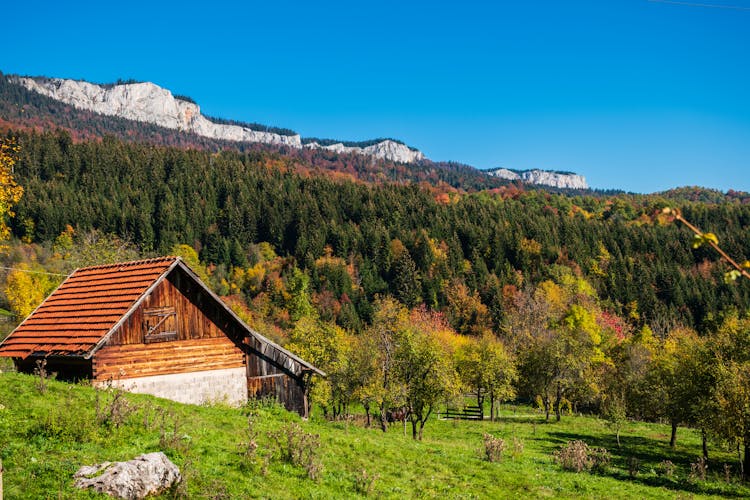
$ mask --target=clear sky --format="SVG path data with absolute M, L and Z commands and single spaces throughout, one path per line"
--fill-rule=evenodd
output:
M 208 115 L 292 128 L 305 136 L 357 140 L 386 136 L 399 138 L 436 160 L 454 160 L 480 167 L 535 168 L 574 171 L 586 176 L 592 187 L 651 192 L 687 185 L 750 191 L 750 0 L 711 0 L 687 2 L 636 0 L 398 1 L 214 2 L 101 2 L 9 2 L 3 7 L 1 72 L 107 81 L 131 78 L 150 81 L 195 99 Z

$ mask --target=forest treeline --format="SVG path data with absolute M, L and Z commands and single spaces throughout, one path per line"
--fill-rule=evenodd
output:
M 519 290 L 547 279 L 552 264 L 568 266 L 590 281 L 610 309 L 637 324 L 710 327 L 728 305 L 743 310 L 750 304 L 748 288 L 724 283 L 722 266 L 708 248 L 690 249 L 691 234 L 655 214 L 675 201 L 656 196 L 569 196 L 538 191 L 523 192 L 511 187 L 469 194 L 417 184 L 364 183 L 312 174 L 297 159 L 264 151 L 216 153 L 127 143 L 112 138 L 75 144 L 67 133 L 16 133 L 21 150 L 14 176 L 26 191 L 11 222 L 14 236 L 28 242 L 52 242 L 70 226 L 80 233 L 95 230 L 129 239 L 147 254 L 163 254 L 182 243 L 197 249 L 202 262 L 215 266 L 220 276 L 259 265 L 257 245 L 263 243 L 284 262 L 274 265 L 283 280 L 296 268 L 309 277 L 313 293 L 329 295 L 337 322 L 343 325 L 370 322 L 372 302 L 377 295 L 390 294 L 410 308 L 422 303 L 432 310 L 447 310 L 458 293 L 477 303 L 491 325 L 498 328 L 503 318 L 503 301 L 511 289 Z M 678 208 L 699 227 L 712 229 L 730 254 L 742 259 L 750 255 L 750 206 L 740 203 L 683 202 Z M 253 300 L 254 287 L 242 282 L 236 291 Z M 460 328 L 467 331 L 485 318 L 477 313 Z

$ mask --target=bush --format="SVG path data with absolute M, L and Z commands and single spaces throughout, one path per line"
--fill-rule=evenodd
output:
M 658 475 L 670 478 L 674 475 L 675 465 L 669 460 L 664 460 L 658 464 L 657 469 Z
M 489 462 L 500 462 L 506 447 L 506 443 L 504 439 L 495 437 L 485 432 L 483 436 L 484 448 L 484 457 Z
M 366 470 L 362 469 L 360 473 L 355 476 L 355 482 L 354 487 L 356 492 L 363 496 L 369 496 L 374 492 L 375 483 L 380 476 L 376 474 L 368 474 Z
M 609 465 L 611 457 L 608 451 L 604 448 L 591 448 L 585 442 L 578 440 L 569 442 L 554 453 L 554 461 L 565 470 L 577 472 L 587 471 L 604 472 Z
M 703 457 L 699 457 L 695 463 L 691 463 L 691 471 L 689 477 L 690 480 L 694 481 L 698 480 L 705 481 L 708 469 L 708 463 Z
M 98 424 L 108 428 L 118 428 L 127 421 L 128 417 L 133 413 L 138 410 L 138 407 L 128 402 L 124 395 L 124 391 L 120 389 L 110 389 L 106 391 L 97 391 L 96 395 L 95 406 L 96 416 Z M 103 394 L 108 394 L 103 403 L 100 396 Z M 106 400 L 111 395 L 109 401 Z
M 276 445 L 280 460 L 287 463 L 304 468 L 310 479 L 317 480 L 322 472 L 322 466 L 318 453 L 320 446 L 320 436 L 316 434 L 307 433 L 296 423 L 291 423 L 278 431 L 269 432 L 269 437 Z
M 247 439 L 238 445 L 240 456 L 242 460 L 241 464 L 241 468 L 248 471 L 260 470 L 261 475 L 266 476 L 268 472 L 269 457 L 264 453 L 258 453 L 258 436 L 259 434 L 255 426 L 256 412 L 250 411 L 247 415 L 247 421 L 248 425 L 246 433 Z
M 732 469 L 731 465 L 725 463 L 723 466 L 724 472 L 724 479 L 726 483 L 731 483 L 732 481 Z
M 512 446 L 512 457 L 514 460 L 522 455 L 524 450 L 524 442 L 520 439 L 514 436 Z
M 186 456 L 190 449 L 191 437 L 185 433 L 181 431 L 182 423 L 179 416 L 174 413 L 166 411 L 161 411 L 161 419 L 159 445 L 162 450 L 174 453 L 182 456 Z
M 640 471 L 640 460 L 637 458 L 632 456 L 628 458 L 628 473 L 631 478 L 635 478 Z

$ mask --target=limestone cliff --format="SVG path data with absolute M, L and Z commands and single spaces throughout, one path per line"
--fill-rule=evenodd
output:
M 299 134 L 287 135 L 255 130 L 244 126 L 217 123 L 203 116 L 197 104 L 176 97 L 168 90 L 149 82 L 111 85 L 99 85 L 81 81 L 65 79 L 43 79 L 20 77 L 16 81 L 28 89 L 84 110 L 158 125 L 167 128 L 190 132 L 202 136 L 221 140 L 255 142 L 288 146 L 296 148 L 303 147 Z M 325 146 L 312 142 L 305 147 L 326 149 L 338 152 L 355 153 L 391 161 L 411 163 L 425 159 L 424 154 L 405 145 L 391 140 L 385 140 L 365 147 L 347 146 L 341 143 Z
M 588 185 L 584 176 L 579 175 L 572 173 L 565 173 L 549 171 L 545 171 L 536 169 L 523 171 L 518 171 L 501 168 L 486 171 L 487 174 L 501 178 L 511 180 L 519 180 L 526 183 L 550 186 L 559 188 L 576 189 L 588 189 Z

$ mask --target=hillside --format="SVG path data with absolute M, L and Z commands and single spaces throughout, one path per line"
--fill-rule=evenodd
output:
M 362 141 L 345 141 L 332 139 L 302 138 L 292 130 L 205 116 L 192 98 L 177 95 L 148 82 L 120 82 L 104 85 L 78 81 L 3 75 L 0 71 L 0 128 L 32 128 L 37 130 L 66 129 L 75 140 L 98 138 L 111 135 L 127 141 L 213 150 L 256 150 L 277 151 L 329 172 L 352 176 L 368 182 L 380 182 L 384 180 L 428 182 L 437 186 L 444 183 L 454 188 L 470 191 L 497 187 L 508 184 L 509 179 L 467 165 L 429 160 L 418 150 L 395 139 L 385 138 Z M 555 188 L 587 189 L 586 181 L 574 176 L 550 173 L 511 180 Z M 372 174 L 362 173 L 363 169 Z
M 266 241 L 280 258 L 292 258 L 278 270 L 284 278 L 296 266 L 310 276 L 312 296 L 332 294 L 335 320 L 350 327 L 370 320 L 370 304 L 377 294 L 390 293 L 411 306 L 421 303 L 446 311 L 456 283 L 463 283 L 481 299 L 497 329 L 503 321 L 503 287 L 535 284 L 549 278 L 556 266 L 569 266 L 590 280 L 615 313 L 626 316 L 637 307 L 636 325 L 666 321 L 698 326 L 714 321 L 728 303 L 745 308 L 750 302 L 750 290 L 723 283 L 721 268 L 707 249 L 690 250 L 690 234 L 653 218 L 670 201 L 658 196 L 570 197 L 535 191 L 526 193 L 513 187 L 469 195 L 413 185 L 367 184 L 315 175 L 315 168 L 283 155 L 261 151 L 217 154 L 126 143 L 112 139 L 75 144 L 67 134 L 18 134 L 22 150 L 16 170 L 17 181 L 26 189 L 11 223 L 15 236 L 30 242 L 52 243 L 69 225 L 81 234 L 94 229 L 132 239 L 144 253 L 169 253 L 176 244 L 193 244 L 205 264 L 223 266 L 219 274 L 259 265 L 253 245 Z M 742 259 L 750 254 L 747 220 L 750 207 L 738 202 L 715 204 L 688 201 L 677 203 L 699 227 L 713 228 L 728 251 Z M 316 262 L 328 255 L 347 268 L 345 281 L 321 275 Z M 263 295 L 263 289 L 226 276 L 225 293 L 241 291 L 249 302 Z M 403 264 L 396 261 L 396 245 L 406 248 Z M 462 169 L 448 171 L 465 180 Z
M 713 454 L 707 481 L 689 478 L 690 464 L 700 452 L 698 434 L 686 432 L 677 450 L 669 450 L 664 436 L 669 432 L 664 426 L 629 423 L 622 432 L 622 447 L 618 449 L 612 433 L 601 420 L 590 417 L 570 417 L 557 424 L 543 424 L 540 414 L 526 407 L 507 407 L 498 423 L 430 420 L 424 442 L 415 442 L 402 434 L 397 424 L 386 433 L 364 428 L 360 420 L 330 422 L 314 416 L 308 423 L 274 406 L 249 407 L 242 410 L 182 405 L 145 396 L 126 395 L 113 405 L 114 393 L 48 380 L 46 392 L 41 393 L 36 378 L 7 372 L 0 375 L 0 433 L 5 498 L 108 498 L 73 489 L 72 475 L 80 465 L 127 459 L 145 452 L 164 451 L 181 469 L 186 481 L 177 497 L 222 499 L 256 497 L 290 498 L 311 497 L 360 497 L 369 492 L 371 496 L 386 498 L 425 497 L 505 498 L 522 496 L 566 498 L 646 498 L 741 496 L 750 494 L 748 487 L 722 481 L 723 464 L 734 461 L 730 453 Z M 302 432 L 319 435 L 319 479 L 310 479 L 304 468 L 282 462 L 268 433 L 285 429 L 291 423 L 299 423 Z M 552 461 L 552 452 L 570 439 L 582 439 L 593 446 L 605 446 L 612 454 L 611 465 L 600 473 L 566 472 Z M 505 439 L 510 444 L 499 464 L 482 460 L 482 434 L 486 432 Z M 247 412 L 252 412 L 252 427 L 258 448 L 250 457 L 241 453 L 249 442 Z M 630 478 L 627 465 L 632 456 L 639 461 L 636 475 Z M 675 465 L 671 477 L 665 474 L 660 462 L 668 459 Z M 111 418 L 119 412 L 121 423 Z

